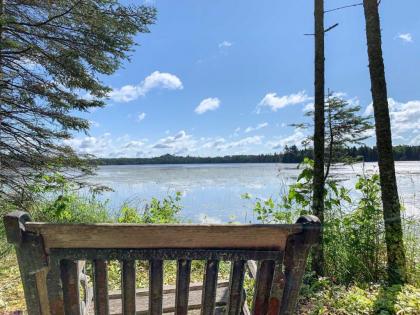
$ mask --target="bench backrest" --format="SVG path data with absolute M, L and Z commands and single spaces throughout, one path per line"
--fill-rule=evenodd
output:
M 296 224 L 281 225 L 160 225 L 108 224 L 54 224 L 31 222 L 29 215 L 24 212 L 14 212 L 4 217 L 8 242 L 15 244 L 29 315 L 78 315 L 82 313 L 79 283 L 80 261 L 91 261 L 93 267 L 94 307 L 96 315 L 108 314 L 108 287 L 107 262 L 111 260 L 121 260 L 121 289 L 123 314 L 136 314 L 135 307 L 136 290 L 135 283 L 135 260 L 149 260 L 149 315 L 162 314 L 163 260 L 177 260 L 177 270 L 175 314 L 186 315 L 188 308 L 188 292 L 192 259 L 206 261 L 202 300 L 201 315 L 214 315 L 219 261 L 231 261 L 231 272 L 227 310 L 228 314 L 241 314 L 244 301 L 243 286 L 245 270 L 247 261 L 253 260 L 258 262 L 252 310 L 252 314 L 293 314 L 310 247 L 318 242 L 320 230 L 319 220 L 312 216 L 300 217 Z

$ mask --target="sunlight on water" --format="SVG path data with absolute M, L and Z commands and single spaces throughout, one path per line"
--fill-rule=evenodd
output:
M 210 165 L 146 165 L 124 166 L 103 166 L 98 169 L 96 176 L 89 178 L 89 181 L 102 184 L 112 188 L 113 192 L 105 193 L 101 198 L 108 199 L 111 207 L 116 212 L 119 206 L 124 202 L 140 206 L 153 197 L 162 198 L 168 194 L 178 191 L 182 192 L 183 217 L 194 222 L 201 222 L 216 223 L 234 221 L 243 223 L 255 221 L 252 212 L 252 202 L 241 198 L 242 194 L 249 193 L 254 197 L 266 198 L 271 197 L 279 199 L 286 189 L 288 184 L 295 182 L 298 174 L 297 164 L 212 164 Z M 396 166 L 399 190 L 408 214 L 420 215 L 420 162 L 397 162 Z M 336 177 L 343 179 L 343 184 L 348 188 L 353 188 L 358 174 L 378 172 L 377 163 L 367 163 L 350 166 L 336 166 L 332 172 Z M 358 196 L 353 192 L 352 197 Z

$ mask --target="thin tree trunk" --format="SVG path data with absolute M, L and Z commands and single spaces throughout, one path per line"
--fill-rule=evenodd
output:
M 395 172 L 395 168 L 392 147 L 391 129 L 388 102 L 387 90 L 384 65 L 382 54 L 380 21 L 377 0 L 363 0 L 366 25 L 366 31 L 372 94 L 374 113 L 376 128 L 376 137 L 378 153 L 378 161 L 379 167 L 384 219 L 385 225 L 385 237 L 387 249 L 388 271 L 388 276 L 390 284 L 397 284 L 404 283 L 406 279 L 406 266 L 399 199 L 398 194 Z
M 314 116 L 315 120 L 314 127 L 314 167 L 313 190 L 313 212 L 320 220 L 322 224 L 324 221 L 324 158 L 325 132 L 324 127 L 325 123 L 324 118 L 325 96 L 325 75 L 324 38 L 324 0 L 315 0 L 315 8 L 314 12 L 315 22 L 315 105 Z M 320 245 L 316 246 L 313 251 L 313 260 L 312 265 L 313 269 L 318 276 L 324 275 L 324 262 L 323 243 L 322 232 L 321 234 Z

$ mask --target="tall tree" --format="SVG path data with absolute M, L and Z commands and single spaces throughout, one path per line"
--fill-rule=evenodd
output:
M 320 219 L 321 223 L 324 222 L 324 188 L 325 184 L 324 175 L 324 151 L 325 133 L 324 129 L 325 123 L 324 117 L 325 95 L 325 68 L 324 45 L 324 0 L 315 0 L 314 12 L 315 24 L 315 97 L 314 120 L 314 168 L 313 191 L 313 213 Z M 313 269 L 318 276 L 324 275 L 324 261 L 322 233 L 319 245 L 313 249 Z
M 325 172 L 325 180 L 327 179 L 330 173 L 331 164 L 340 162 L 349 163 L 355 162 L 356 159 L 349 157 L 348 150 L 351 145 L 361 145 L 369 136 L 368 131 L 373 129 L 370 116 L 367 117 L 356 114 L 360 111 L 360 106 L 351 104 L 342 98 L 333 95 L 329 95 L 326 104 L 326 140 L 325 138 L 327 153 L 326 151 Z
M 393 284 L 403 283 L 406 278 L 406 266 L 400 208 L 395 172 L 395 168 L 392 147 L 392 139 L 388 100 L 387 89 L 381 43 L 381 33 L 379 11 L 379 5 L 377 0 L 364 0 L 363 2 L 366 26 L 366 30 L 372 95 L 376 130 L 376 138 L 378 154 L 378 161 L 380 176 L 384 220 L 385 222 L 385 237 L 387 248 L 388 270 L 389 281 Z
M 102 106 L 109 89 L 98 79 L 98 75 L 108 75 L 114 73 L 128 57 L 134 43 L 134 36 L 140 32 L 148 32 L 148 26 L 155 21 L 156 9 L 146 6 L 129 6 L 120 4 L 117 0 L 57 0 L 53 1 L 37 0 L 1 0 L 0 27 L 0 163 L 0 202 L 13 200 L 24 201 L 31 197 L 29 186 L 43 174 L 72 169 L 87 170 L 84 161 L 69 147 L 64 144 L 63 140 L 71 138 L 73 132 L 86 132 L 90 122 L 77 116 L 77 111 L 88 111 L 93 108 Z
M 325 173 L 324 178 L 326 181 L 330 173 L 331 166 L 336 163 L 351 163 L 359 161 L 357 157 L 351 156 L 350 147 L 356 145 L 362 145 L 364 140 L 369 137 L 368 131 L 374 128 L 371 122 L 372 116 L 362 116 L 358 114 L 361 108 L 359 105 L 352 103 L 337 95 L 329 94 L 325 102 L 325 110 L 326 114 L 325 121 L 325 155 L 324 159 L 325 165 Z M 291 125 L 299 129 L 302 128 L 304 129 L 313 128 L 313 123 L 301 123 Z M 315 140 L 312 135 L 302 141 L 304 148 Z M 312 109 L 304 114 L 311 117 L 312 122 L 315 113 Z

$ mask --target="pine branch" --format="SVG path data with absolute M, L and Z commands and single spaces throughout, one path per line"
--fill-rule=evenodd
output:
M 53 21 L 66 15 L 70 13 L 77 5 L 81 3 L 81 1 L 77 1 L 74 5 L 60 14 L 54 16 L 42 22 L 34 23 L 16 22 L 12 22 L 8 24 L 13 24 L 22 26 L 35 27 L 41 27 L 48 24 Z

